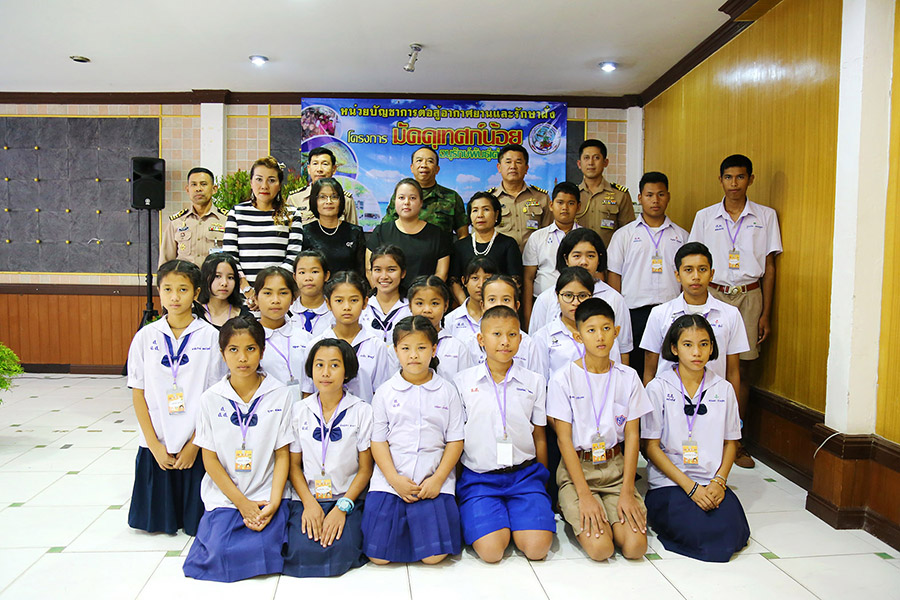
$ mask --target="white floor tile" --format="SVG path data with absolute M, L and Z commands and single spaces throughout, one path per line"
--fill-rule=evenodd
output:
M 409 577 L 413 600 L 437 600 L 487 598 L 494 600 L 520 600 L 539 599 L 544 600 L 548 597 L 543 591 L 538 580 L 527 559 L 515 556 L 503 559 L 499 564 L 490 565 L 476 559 L 462 559 L 454 558 L 437 565 L 430 566 L 419 564 L 409 564 Z
M 671 582 L 687 600 L 720 600 L 724 598 L 731 600 L 768 598 L 781 600 L 796 599 L 815 599 L 815 596 L 760 555 L 749 555 L 736 558 L 728 563 L 706 563 L 690 559 L 653 561 L 653 565 Z
M 141 600 L 182 599 L 192 598 L 196 599 L 235 600 L 265 600 L 273 598 L 279 577 L 274 575 L 231 583 L 210 582 L 191 579 L 184 576 L 182 569 L 184 557 L 167 557 L 162 560 L 136 598 Z
M 23 471 L 80 471 L 109 450 L 99 448 L 75 448 L 61 449 L 58 444 L 44 448 L 34 448 L 0 467 L 0 472 Z
M 122 447 L 138 436 L 135 427 L 129 427 L 101 425 L 99 421 L 85 429 L 75 429 L 58 440 L 58 445 L 69 444 L 78 447 L 96 447 L 108 449 L 114 447 Z
M 655 533 L 650 530 L 648 537 L 648 552 L 652 552 L 658 555 L 663 559 L 671 560 L 676 559 L 687 559 L 685 556 L 666 550 L 661 541 L 656 537 Z M 759 554 L 770 551 L 751 536 L 750 540 L 745 548 L 736 553 L 737 556 L 752 554 Z
M 17 446 L 34 447 L 38 445 L 48 445 L 53 443 L 71 431 L 73 427 L 58 427 L 33 424 L 25 424 L 15 427 L 9 426 L 0 428 L 0 445 L 5 446 L 13 445 Z
M 42 556 L 46 553 L 47 548 L 30 548 L 26 549 L 8 549 L 0 550 L 0 592 L 9 585 L 24 572 Z
M 118 600 L 134 598 L 138 594 L 160 562 L 164 553 L 125 553 L 45 554 L 0 595 L 1 600 L 45 600 L 49 598 L 64 598 L 68 600 L 88 599 L 93 600 Z
M 130 475 L 129 481 L 132 481 L 135 470 L 136 451 L 133 449 L 123 449 L 116 450 L 110 449 L 81 471 L 80 474 L 107 474 Z
M 6 446 L 4 445 L 0 445 L 0 467 L 28 451 L 31 447 L 27 446 L 11 445 Z M 0 441 L 2 441 L 2 436 L 0 436 Z
M 50 507 L 24 507 L 7 508 L 0 513 L 0 548 L 59 547 L 67 546 L 104 511 L 104 507 L 71 507 L 64 510 Z
M 70 544 L 66 548 L 64 552 L 129 551 L 183 551 L 191 538 L 182 532 L 171 535 L 162 533 L 152 534 L 130 528 L 127 522 L 128 511 L 118 510 L 108 510 L 102 514 Z
M 900 550 L 894 548 L 888 544 L 864 530 L 849 530 L 853 535 L 864 541 L 874 547 L 876 552 L 883 552 L 888 554 L 895 558 L 900 558 Z
M 132 491 L 132 479 L 118 475 L 89 475 L 80 473 L 76 475 L 65 475 L 28 502 L 27 506 L 87 506 L 96 505 L 100 506 L 121 505 L 130 498 Z
M 75 410 L 73 405 L 57 412 L 51 411 L 22 424 L 24 425 L 35 424 L 38 422 L 43 425 L 73 429 L 83 426 L 90 426 L 97 421 L 111 412 L 103 409 L 93 409 L 86 407 Z
M 352 570 L 337 578 L 296 578 L 285 576 L 280 577 L 275 595 L 275 600 L 295 600 L 299 598 L 331 598 L 369 600 L 410 600 L 409 578 L 406 564 L 379 566 L 369 563 L 362 567 Z
M 23 503 L 28 501 L 66 474 L 62 472 L 34 472 L 26 473 L 0 472 L 0 504 L 12 503 L 16 502 Z
M 780 558 L 870 553 L 878 551 L 875 547 L 857 536 L 849 530 L 836 530 L 810 513 L 794 511 L 790 512 L 749 514 L 748 519 L 753 537 Z
M 801 511 L 805 510 L 805 496 L 792 495 L 774 484 L 752 474 L 748 474 L 743 473 L 733 473 L 729 478 L 729 485 L 738 497 L 746 513 L 767 512 Z
M 796 558 L 773 560 L 774 564 L 817 596 L 823 600 L 845 600 L 849 598 L 862 598 L 883 599 L 900 597 L 900 570 L 894 568 L 883 559 L 873 554 L 808 558 Z
M 613 598 L 651 598 L 655 600 L 680 599 L 681 595 L 656 569 L 653 562 L 647 560 L 631 561 L 618 557 L 599 563 L 586 559 L 536 562 L 532 563 L 533 569 L 550 600 L 570 600 L 574 598 L 602 597 Z M 586 589 L 585 582 L 602 582 L 593 593 Z
M 586 552 L 583 550 L 575 537 L 571 528 L 566 526 L 566 522 L 560 519 L 557 523 L 557 534 L 554 538 L 550 551 L 546 559 L 547 561 L 564 559 L 585 559 L 589 558 Z

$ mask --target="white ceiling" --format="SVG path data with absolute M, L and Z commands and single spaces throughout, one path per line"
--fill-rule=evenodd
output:
M 614 96 L 641 92 L 729 18 L 717 10 L 724 0 L 449 0 L 427 2 L 420 0 L 269 0 L 258 2 L 227 0 L 0 0 L 0 91 L 49 92 L 128 92 L 227 89 L 234 91 L 262 91 L 559 95 Z M 414 74 L 403 71 L 411 41 L 425 44 Z M 247 61 L 250 54 L 266 54 L 272 61 L 261 69 Z M 597 63 L 604 60 L 619 62 L 621 68 L 610 75 L 599 70 Z M 91 57 L 91 64 L 76 64 L 67 58 L 74 54 Z

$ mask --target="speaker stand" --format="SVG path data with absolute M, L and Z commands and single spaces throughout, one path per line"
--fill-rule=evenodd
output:
M 140 331 L 144 326 L 156 320 L 160 316 L 153 306 L 152 283 L 153 276 L 152 271 L 152 209 L 146 209 L 148 219 L 147 234 L 147 248 L 146 252 L 147 258 L 147 266 L 145 282 L 146 288 L 146 304 L 140 321 L 136 331 Z M 122 370 L 122 376 L 127 376 L 127 361 Z

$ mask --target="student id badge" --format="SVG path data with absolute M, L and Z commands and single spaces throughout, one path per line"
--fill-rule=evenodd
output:
M 531 218 L 533 219 L 528 219 L 526 222 L 526 229 L 533 230 L 537 230 L 539 227 L 539 221 L 536 219 Z
M 734 250 L 729 253 L 729 257 L 728 262 L 729 269 L 740 269 L 740 253 L 736 250 Z
M 170 415 L 185 414 L 184 390 L 179 386 L 176 385 L 167 391 L 167 399 L 168 411 Z
M 688 439 L 683 442 L 682 446 L 683 464 L 688 465 L 699 465 L 699 458 L 698 445 L 696 441 L 692 439 Z
M 605 436 L 596 433 L 592 438 L 591 443 L 591 450 L 592 462 L 594 466 L 605 464 L 607 461 L 607 448 L 605 438 Z
M 287 383 L 288 389 L 292 403 L 294 403 L 300 400 L 300 390 L 299 381 L 292 377 Z
M 601 219 L 601 228 L 604 229 L 608 229 L 610 230 L 615 229 L 615 220 L 611 219 Z
M 663 273 L 663 262 L 662 258 L 658 253 L 651 258 L 651 273 Z
M 252 469 L 252 449 L 237 449 L 235 453 L 235 470 L 238 472 L 250 472 Z
M 318 500 L 327 500 L 332 498 L 332 479 L 323 475 L 322 477 L 314 480 L 315 498 Z
M 513 466 L 513 445 L 511 440 L 507 437 L 501 437 L 497 439 L 497 462 L 499 467 L 509 467 Z

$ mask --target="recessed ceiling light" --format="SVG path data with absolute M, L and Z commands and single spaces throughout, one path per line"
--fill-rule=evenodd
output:
M 600 65 L 601 70 L 608 73 L 616 70 L 618 65 L 613 62 L 601 62 Z
M 77 63 L 90 63 L 91 59 L 87 57 L 78 55 L 73 55 L 68 57 L 73 61 Z
M 268 62 L 269 58 L 263 55 L 252 55 L 248 58 L 254 65 L 258 66 L 262 66 Z

